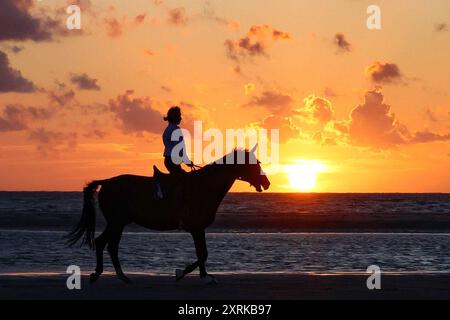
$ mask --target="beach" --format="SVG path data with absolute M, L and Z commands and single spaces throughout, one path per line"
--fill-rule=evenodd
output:
M 184 232 L 153 232 L 134 225 L 127 226 L 120 244 L 119 256 L 123 269 L 133 280 L 133 285 L 125 285 L 112 275 L 111 259 L 105 249 L 104 258 L 105 274 L 94 284 L 89 284 L 88 275 L 95 267 L 95 253 L 84 246 L 68 247 L 64 237 L 79 219 L 82 202 L 82 193 L 39 192 L 35 193 L 0 193 L 0 299 L 135 299 L 164 300 L 231 299 L 286 300 L 321 299 L 450 299 L 450 275 L 447 270 L 450 263 L 450 194 L 229 194 L 219 209 L 215 222 L 206 232 L 208 251 L 207 271 L 218 276 L 219 285 L 204 285 L 197 276 L 190 276 L 179 282 L 175 282 L 172 271 L 196 260 L 195 249 L 191 235 Z M 382 271 L 382 290 L 367 290 L 365 270 L 372 265 L 378 265 Z M 82 290 L 67 290 L 65 269 L 71 265 L 79 266 L 82 273 Z M 97 212 L 97 235 L 104 227 L 103 215 Z
M 206 284 L 196 275 L 188 276 L 180 281 L 175 281 L 174 276 L 164 275 L 142 274 L 130 274 L 133 283 L 128 285 L 123 283 L 111 274 L 104 274 L 95 284 L 90 284 L 87 274 L 82 276 L 81 285 L 81 290 L 69 290 L 66 286 L 67 274 L 4 274 L 0 275 L 0 299 L 81 300 L 137 299 L 142 300 L 296 300 L 337 300 L 356 299 L 360 300 L 401 299 L 450 299 L 450 274 L 386 274 L 381 277 L 381 289 L 368 290 L 366 284 L 367 274 L 281 274 L 272 273 L 262 274 L 221 274 L 215 276 L 219 284 Z

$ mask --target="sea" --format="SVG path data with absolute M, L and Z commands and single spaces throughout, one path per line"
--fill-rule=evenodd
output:
M 208 229 L 206 236 L 209 254 L 207 268 L 211 273 L 346 273 L 365 272 L 369 266 L 376 265 L 384 272 L 401 273 L 446 273 L 450 271 L 450 231 L 450 194 L 316 194 L 230 193 L 224 200 L 218 211 L 216 223 Z M 69 265 L 78 265 L 83 272 L 91 272 L 95 267 L 95 253 L 86 247 L 67 247 L 64 237 L 79 217 L 82 205 L 82 194 L 78 192 L 0 192 L 0 274 L 27 272 L 65 272 Z M 174 270 L 196 260 L 193 240 L 189 234 L 181 232 L 157 232 L 132 226 L 125 230 L 120 246 L 119 255 L 124 271 L 164 274 L 172 274 Z M 113 271 L 112 265 L 105 249 L 105 270 Z M 97 231 L 102 231 L 102 223 L 99 219 Z

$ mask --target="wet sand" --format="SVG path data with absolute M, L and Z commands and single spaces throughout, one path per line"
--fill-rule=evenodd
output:
M 45 300 L 98 299 L 190 300 L 220 300 L 224 299 L 239 300 L 247 299 L 286 300 L 331 299 L 335 300 L 348 299 L 450 299 L 450 274 L 406 274 L 382 274 L 380 290 L 368 290 L 366 286 L 367 274 L 345 274 L 339 275 L 299 274 L 224 274 L 216 275 L 219 284 L 206 284 L 195 274 L 177 282 L 172 275 L 129 274 L 134 283 L 128 285 L 123 283 L 110 274 L 104 274 L 95 284 L 90 284 L 87 274 L 82 276 L 81 290 L 68 290 L 66 286 L 67 274 L 33 274 L 0 274 L 0 299 L 41 299 Z

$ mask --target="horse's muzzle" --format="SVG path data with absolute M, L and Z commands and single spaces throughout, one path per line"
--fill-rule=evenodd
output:
M 262 178 L 263 176 L 263 182 L 262 180 L 261 185 L 265 191 L 266 190 L 268 189 L 270 185 L 270 181 L 268 180 L 267 176 L 263 175 Z

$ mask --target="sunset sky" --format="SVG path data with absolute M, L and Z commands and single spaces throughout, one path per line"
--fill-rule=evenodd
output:
M 151 175 L 153 163 L 163 168 L 161 135 L 165 125 L 161 117 L 172 104 L 180 105 L 184 113 L 184 126 L 189 128 L 194 120 L 202 120 L 204 128 L 280 128 L 280 170 L 270 176 L 272 192 L 312 191 L 319 192 L 450 192 L 450 2 L 446 0 L 339 0 L 224 0 L 206 1 L 132 0 L 72 0 L 1 0 L 0 5 L 0 190 L 81 190 L 86 182 L 125 173 Z M 70 31 L 65 28 L 68 4 L 80 4 L 83 29 Z M 381 7 L 382 30 L 369 30 L 366 26 L 367 8 L 372 3 Z M 233 191 L 254 191 L 245 183 L 237 182 Z

